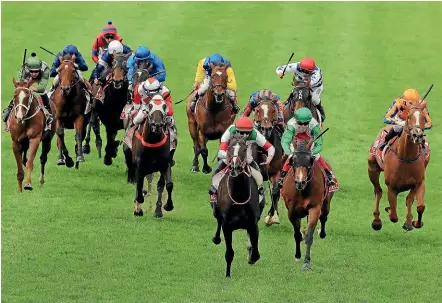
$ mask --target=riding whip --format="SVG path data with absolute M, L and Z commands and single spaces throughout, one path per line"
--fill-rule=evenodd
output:
M 281 76 L 280 75 L 281 80 L 283 78 L 288 65 L 292 58 L 293 58 L 294 54 L 293 51 L 285 67 Z
M 425 100 L 425 99 L 431 91 L 434 85 L 435 84 L 431 84 L 431 85 L 427 91 L 424 96 L 421 100 Z
M 176 102 L 175 101 L 175 105 L 180 103 L 186 100 L 195 90 L 192 90 L 185 98 Z
M 41 46 L 39 47 L 50 54 L 54 55 L 52 56 L 57 56 L 57 55 L 45 48 Z

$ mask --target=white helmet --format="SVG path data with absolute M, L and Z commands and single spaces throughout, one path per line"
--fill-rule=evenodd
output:
M 110 42 L 108 46 L 108 50 L 109 54 L 114 55 L 112 54 L 118 53 L 122 53 L 123 51 L 123 46 L 121 42 L 117 40 L 114 40 Z
M 161 89 L 161 83 L 155 78 L 149 78 L 139 86 L 138 92 L 142 95 L 154 95 L 158 94 Z

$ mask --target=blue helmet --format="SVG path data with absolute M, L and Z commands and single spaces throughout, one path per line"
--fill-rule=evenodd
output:
M 74 55 L 75 53 L 76 57 L 79 53 L 77 47 L 73 45 L 67 45 L 63 50 L 63 55 L 69 54 Z
M 209 57 L 205 60 L 209 63 L 211 63 L 215 65 L 215 66 L 229 64 L 231 63 L 221 55 L 217 53 L 215 53 L 208 56 Z
M 141 46 L 142 47 L 138 47 L 137 49 L 134 57 L 135 61 L 140 61 L 149 59 L 150 57 L 151 52 L 150 51 L 147 47 Z

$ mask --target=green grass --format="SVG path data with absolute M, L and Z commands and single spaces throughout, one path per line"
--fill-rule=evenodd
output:
M 323 70 L 325 87 L 323 97 L 329 131 L 325 136 L 323 153 L 333 164 L 342 188 L 334 197 L 325 241 L 315 236 L 312 252 L 312 272 L 303 272 L 299 263 L 295 263 L 293 232 L 281 202 L 281 225 L 267 228 L 261 223 L 260 246 L 261 260 L 252 267 L 247 264 L 245 231 L 234 233 L 235 257 L 230 281 L 225 279 L 224 241 L 217 247 L 211 241 L 216 225 L 208 201 L 209 175 L 191 174 L 192 144 L 188 133 L 184 103 L 175 107 L 179 138 L 176 166 L 173 170 L 175 210 L 159 220 L 152 217 L 152 196 L 145 203 L 145 217 L 133 217 L 134 186 L 125 183 L 125 165 L 121 150 L 112 167 L 105 167 L 94 148 L 78 171 L 56 166 L 56 144 L 53 140 L 44 188 L 38 187 L 39 163 L 34 167 L 34 192 L 17 193 L 16 170 L 9 134 L 2 132 L 2 234 L 2 302 L 423 302 L 439 301 L 442 294 L 442 242 L 438 228 L 442 218 L 441 158 L 442 138 L 440 130 L 441 105 L 440 38 L 442 3 L 240 3 L 117 2 L 77 3 L 9 3 L 2 3 L 2 109 L 9 102 L 12 92 L 11 79 L 21 64 L 23 49 L 35 51 L 50 64 L 53 57 L 37 48 L 41 45 L 55 52 L 70 43 L 76 44 L 92 68 L 90 50 L 95 36 L 110 18 L 132 50 L 141 45 L 149 46 L 165 63 L 168 72 L 167 85 L 177 101 L 190 91 L 198 59 L 214 52 L 220 52 L 232 61 L 239 88 L 238 95 L 243 108 L 251 92 L 263 88 L 269 88 L 285 97 L 290 92 L 289 79 L 280 80 L 274 71 L 294 50 L 296 59 L 309 55 L 314 57 Z M 385 213 L 381 214 L 384 224 L 382 231 L 376 233 L 370 227 L 374 202 L 373 190 L 367 176 L 366 159 L 369 146 L 382 126 L 381 119 L 392 99 L 408 87 L 416 87 L 422 94 L 431 83 L 436 83 L 427 103 L 435 125 L 427 134 L 432 148 L 432 158 L 427 171 L 426 209 L 423 229 L 406 233 L 400 228 L 405 218 L 404 193 L 399 196 L 399 224 L 389 222 Z M 67 138 L 72 154 L 74 138 L 73 131 L 68 131 Z M 210 142 L 209 147 L 211 160 L 217 149 L 216 143 Z M 385 194 L 381 204 L 387 205 Z

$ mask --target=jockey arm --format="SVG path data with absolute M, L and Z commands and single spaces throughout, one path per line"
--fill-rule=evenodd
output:
M 100 76 L 102 72 L 108 65 L 111 60 L 111 55 L 106 51 L 103 55 L 99 60 L 97 65 L 93 72 L 93 77 L 94 79 L 98 79 Z
M 133 76 L 136 70 L 136 66 L 134 56 L 136 55 L 132 54 L 127 61 L 126 65 L 128 69 L 127 78 L 130 84 L 132 84 L 133 78 Z
M 255 133 L 256 134 L 255 141 L 256 142 L 258 146 L 262 147 L 264 150 L 268 152 L 266 163 L 270 163 L 273 158 L 275 153 L 275 149 L 273 145 L 269 142 L 266 139 L 260 132 L 255 129 L 252 132 L 251 136 L 255 135 L 252 133 Z
M 252 103 L 251 102 L 253 101 L 249 101 L 243 112 L 242 116 L 249 117 L 253 109 Z
M 194 81 L 200 83 L 204 80 L 205 74 L 205 70 L 203 66 L 205 59 L 205 57 L 198 62 L 197 69 Z
M 292 154 L 292 152 L 290 146 L 291 143 L 295 134 L 295 129 L 294 124 L 295 122 L 293 117 L 287 124 L 287 128 L 285 130 L 281 139 L 281 144 L 285 154 L 288 155 Z
M 165 67 L 163 63 L 159 57 L 154 54 L 151 54 L 152 59 L 151 62 L 153 66 L 152 74 L 159 72 L 164 71 L 163 73 L 153 76 L 160 82 L 165 82 L 167 73 L 166 75 Z
M 289 64 L 288 64 L 286 69 L 285 72 L 285 73 L 290 72 L 294 73 L 296 70 L 298 63 L 291 63 Z M 281 65 L 283 66 L 278 66 L 276 69 L 276 74 L 281 75 L 282 75 L 283 72 L 286 65 Z
M 233 70 L 232 67 L 230 67 L 226 70 L 227 74 L 227 89 L 234 91 L 237 91 L 237 85 L 235 75 Z
M 392 101 L 394 102 L 390 105 L 390 107 L 386 113 L 383 118 L 383 122 L 387 124 L 396 124 L 394 117 L 398 112 L 397 104 L 396 101 Z
M 227 151 L 229 146 L 229 142 L 232 134 L 236 132 L 236 129 L 234 125 L 231 125 L 224 133 L 221 138 L 220 140 L 220 144 L 218 154 L 218 159 L 225 159 L 227 155 Z
M 168 109 L 167 116 L 173 116 L 174 112 L 173 107 L 172 97 L 168 88 L 163 86 L 162 91 L 160 92 L 168 107 Z
M 101 41 L 102 37 L 101 35 L 98 35 L 94 41 L 92 48 L 92 59 L 95 64 L 97 64 L 99 59 L 98 57 L 99 53 L 99 46 L 98 44 L 100 39 Z
M 312 154 L 315 155 L 321 152 L 323 147 L 323 139 L 321 135 L 313 144 L 314 144 L 314 148 L 313 149 Z M 321 134 L 321 130 L 319 124 L 317 124 L 312 128 L 311 133 L 311 137 L 314 139 L 318 137 Z
M 88 66 L 81 54 L 79 53 L 77 57 L 76 58 L 75 62 L 78 66 L 78 69 L 83 72 L 88 70 Z
M 130 47 L 124 44 L 123 45 L 123 54 L 132 54 L 132 51 Z
M 41 76 L 41 78 L 39 82 L 38 83 L 37 88 L 35 92 L 40 94 L 44 94 L 47 87 L 50 74 L 49 73 L 49 69 L 47 66 L 43 72 Z
M 310 79 L 310 88 L 313 89 L 322 85 L 323 85 L 323 80 L 322 73 L 318 67 L 316 67 Z
M 57 69 L 60 66 L 59 55 L 62 55 L 59 53 L 55 58 L 52 65 L 50 72 L 50 77 L 54 77 L 58 74 Z
M 425 109 L 424 107 L 423 112 L 425 119 L 425 129 L 431 129 L 432 127 L 432 120 L 426 107 Z

